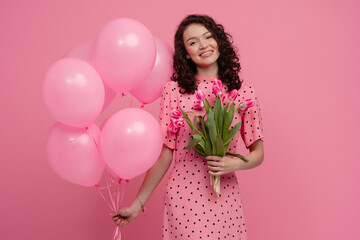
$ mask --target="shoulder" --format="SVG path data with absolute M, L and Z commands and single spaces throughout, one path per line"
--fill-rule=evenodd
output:
M 250 98 L 251 96 L 255 97 L 256 96 L 254 87 L 247 83 L 243 82 L 240 89 L 239 90 L 239 94 L 243 96 L 248 96 Z
M 254 89 L 250 84 L 243 82 L 241 85 L 240 91 L 254 90 Z
M 174 81 L 171 80 L 171 81 L 166 82 L 163 87 L 163 89 L 169 91 L 173 91 L 177 89 L 178 89 L 178 83 Z

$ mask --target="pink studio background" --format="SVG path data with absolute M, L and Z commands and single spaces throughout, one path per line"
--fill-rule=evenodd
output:
M 0 207 L 0 239 L 110 239 L 114 226 L 108 214 L 109 210 L 95 189 L 81 187 L 62 180 L 52 171 L 45 158 L 44 147 L 46 134 L 55 121 L 46 110 L 41 97 L 42 79 L 47 68 L 76 45 L 92 41 L 101 27 L 107 22 L 115 18 L 128 17 L 138 20 L 145 24 L 153 34 L 172 44 L 175 28 L 184 16 L 191 13 L 209 14 L 221 23 L 233 36 L 241 56 L 242 78 L 256 88 L 263 111 L 266 156 L 263 165 L 256 169 L 238 173 L 244 202 L 250 240 L 276 239 L 281 240 L 311 240 L 360 239 L 360 206 L 359 168 L 360 120 L 360 32 L 358 28 L 360 3 L 355 0 L 314 0 L 297 1 L 293 0 L 223 1 L 167 1 L 71 0 L 55 1 L 36 0 L 26 1 L 0 1 L 0 20 L 2 36 L 0 42 L 0 101 L 2 114 L 0 128 L 1 135 L 0 146 L 1 156 L 0 179 L 1 184 Z M 161 239 L 162 203 L 165 180 L 148 201 L 146 214 L 141 216 L 122 231 L 124 239 Z M 123 98 L 118 96 L 97 122 L 99 123 L 116 111 L 131 104 L 138 108 L 141 104 L 129 95 Z M 130 181 L 124 203 L 129 203 L 135 195 L 143 176 Z M 144 108 L 156 116 L 159 110 L 159 100 Z

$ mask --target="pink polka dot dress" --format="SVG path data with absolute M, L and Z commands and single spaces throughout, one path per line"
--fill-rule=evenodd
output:
M 196 153 L 194 149 L 183 150 L 193 132 L 187 124 L 176 133 L 168 132 L 168 126 L 171 120 L 169 113 L 172 108 L 181 108 L 185 111 L 193 111 L 201 115 L 205 115 L 205 110 L 194 110 L 193 106 L 196 100 L 195 94 L 180 94 L 177 82 L 172 81 L 165 83 L 161 98 L 160 121 L 163 133 L 164 142 L 170 149 L 174 149 L 173 159 L 175 162 L 170 174 L 166 188 L 164 208 L 163 231 L 163 240 L 184 239 L 209 239 L 213 240 L 224 239 L 247 240 L 245 219 L 237 179 L 235 173 L 231 173 L 221 176 L 221 193 L 218 197 L 210 184 L 210 178 L 205 160 Z M 237 146 L 244 142 L 247 147 L 257 140 L 263 138 L 261 123 L 260 109 L 254 89 L 244 82 L 235 101 L 236 105 L 247 99 L 255 100 L 255 106 L 250 108 L 245 112 L 235 113 L 233 124 L 243 121 L 240 131 L 234 138 L 227 151 L 236 152 Z M 215 96 L 212 92 L 213 78 L 199 78 L 198 89 L 202 90 L 212 106 L 215 100 Z M 224 84 L 224 93 L 227 88 Z M 189 114 L 191 120 L 193 115 Z

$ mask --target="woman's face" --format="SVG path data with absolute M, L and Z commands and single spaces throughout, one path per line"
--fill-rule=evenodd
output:
M 211 32 L 201 24 L 190 24 L 185 30 L 183 34 L 183 40 L 185 48 L 187 52 L 186 58 L 191 59 L 197 66 L 202 68 L 209 67 L 213 65 L 217 65 L 217 60 L 220 54 L 219 55 L 218 45 Z

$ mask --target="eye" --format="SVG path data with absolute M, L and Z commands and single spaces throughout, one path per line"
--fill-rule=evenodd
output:
M 190 42 L 189 46 L 190 45 L 191 46 L 195 44 L 197 42 Z
M 209 39 L 214 37 L 211 35 L 207 36 L 206 39 Z

